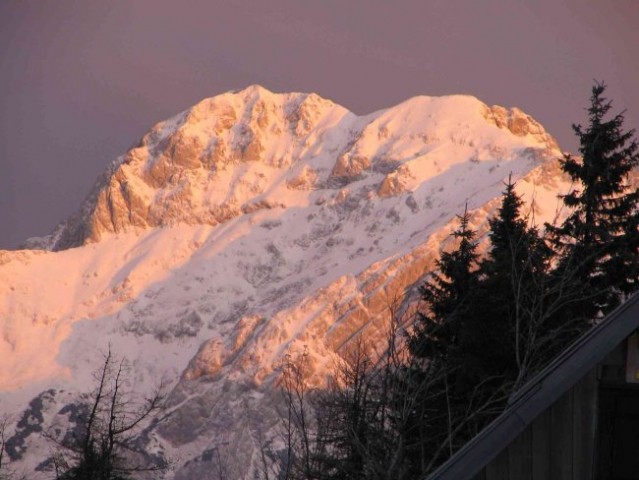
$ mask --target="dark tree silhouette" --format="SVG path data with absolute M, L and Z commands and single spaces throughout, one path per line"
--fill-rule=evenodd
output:
M 639 190 L 630 188 L 627 182 L 630 171 L 639 164 L 638 146 L 634 136 L 635 130 L 623 131 L 624 115 L 620 114 L 607 119 L 612 104 L 603 96 L 606 86 L 602 83 L 597 83 L 593 86 L 588 109 L 588 126 L 572 125 L 580 143 L 580 158 L 567 154 L 560 161 L 562 170 L 569 175 L 575 185 L 574 189 L 563 197 L 564 204 L 572 211 L 560 227 L 547 225 L 552 245 L 560 258 L 557 270 L 558 276 L 570 275 L 583 293 L 583 301 L 566 314 L 570 316 L 581 316 L 586 322 L 613 309 L 624 296 L 636 289 L 639 278 L 639 268 L 637 264 L 637 250 L 639 246 L 639 235 L 637 219 L 637 208 L 639 200 Z
M 515 190 L 515 184 L 510 177 L 504 190 L 500 207 L 494 217 L 489 220 L 489 233 L 490 245 L 485 258 L 480 262 L 478 283 L 469 300 L 472 313 L 461 336 L 460 348 L 465 356 L 464 369 L 468 382 L 476 384 L 486 377 L 502 378 L 501 382 L 511 382 L 517 377 L 520 351 L 519 345 L 528 343 L 526 336 L 530 334 L 529 319 L 521 313 L 528 311 L 535 300 L 534 292 L 544 283 L 550 253 L 541 240 L 536 229 L 528 225 L 528 220 L 522 213 L 523 202 Z
M 127 367 L 125 360 L 116 361 L 109 349 L 102 367 L 97 376 L 97 385 L 90 404 L 86 405 L 86 413 L 80 433 L 74 433 L 59 439 L 53 432 L 46 435 L 60 446 L 59 450 L 53 459 L 56 472 L 56 478 L 60 480 L 129 480 L 138 472 L 161 471 L 169 466 L 163 458 L 150 462 L 135 444 L 142 430 L 153 420 L 159 421 L 158 415 L 163 408 L 164 397 L 161 386 L 148 398 L 140 399 L 136 397 L 125 386 Z
M 461 225 L 451 234 L 459 243 L 452 252 L 444 252 L 436 263 L 437 271 L 420 289 L 421 296 L 428 306 L 428 310 L 418 314 L 415 330 L 411 343 L 412 353 L 419 357 L 438 358 L 447 363 L 449 355 L 455 355 L 459 344 L 461 331 L 465 328 L 464 324 L 468 317 L 468 303 L 470 292 L 476 287 L 478 280 L 477 264 L 478 258 L 475 233 L 469 226 L 469 215 L 466 208 L 463 215 L 458 216 Z

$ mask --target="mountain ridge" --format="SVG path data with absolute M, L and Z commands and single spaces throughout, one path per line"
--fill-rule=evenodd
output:
M 557 167 L 558 146 L 539 124 L 519 110 L 488 106 L 471 96 L 419 97 L 361 117 L 313 94 L 274 94 L 256 86 L 207 99 L 152 128 L 137 146 L 114 161 L 76 215 L 39 244 L 53 250 L 0 251 L 0 354 L 6 368 L 0 372 L 0 402 L 17 415 L 36 397 L 43 406 L 33 422 L 40 427 L 68 422 L 61 407 L 80 402 L 108 346 L 131 362 L 135 386 L 142 392 L 150 392 L 159 377 L 169 380 L 171 419 L 149 433 L 147 450 L 182 459 L 166 479 L 201 478 L 211 466 L 206 452 L 225 442 L 239 456 L 234 460 L 238 478 L 246 477 L 256 464 L 261 435 L 277 438 L 277 379 L 285 356 L 306 350 L 313 372 L 308 380 L 319 387 L 330 373 L 335 360 L 350 349 L 359 334 L 376 345 L 383 339 L 389 308 L 397 299 L 407 298 L 450 242 L 457 215 L 468 205 L 472 225 L 482 237 L 499 202 L 504 180 L 511 174 L 538 222 L 552 219 L 557 213 L 557 194 L 570 188 Z M 21 446 L 16 461 L 33 470 L 37 454 L 47 450 L 37 432 L 17 426 L 11 434 Z
M 511 131 L 515 136 L 536 138 L 538 148 L 557 149 L 556 143 L 535 120 L 516 108 L 508 110 L 498 106 L 488 107 L 472 96 L 456 95 L 441 97 L 416 96 L 392 107 L 359 117 L 340 106 L 313 94 L 275 94 L 257 85 L 205 99 L 177 115 L 155 125 L 142 139 L 139 145 L 116 159 L 100 177 L 78 212 L 57 226 L 48 238 L 29 240 L 24 246 L 60 250 L 99 240 L 103 232 L 120 232 L 130 228 L 154 227 L 173 222 L 216 224 L 257 208 L 273 208 L 278 202 L 246 203 L 233 197 L 227 202 L 213 196 L 194 198 L 193 189 L 196 184 L 213 183 L 219 170 L 256 161 L 282 169 L 313 160 L 313 156 L 331 156 L 319 167 L 326 169 L 334 162 L 330 174 L 318 179 L 316 170 L 309 165 L 295 177 L 286 179 L 290 189 L 321 189 L 322 184 L 347 184 L 373 169 L 389 174 L 383 181 L 381 195 L 390 195 L 401 187 L 400 177 L 406 176 L 406 155 L 392 156 L 393 136 L 401 137 L 392 127 L 398 123 L 424 123 L 423 110 L 431 117 L 447 118 L 454 114 L 460 122 L 460 110 L 467 112 L 477 107 L 487 123 Z M 421 135 L 425 144 L 437 142 L 437 138 L 429 138 L 437 129 L 437 124 L 427 126 L 424 132 L 411 132 L 412 136 Z M 258 181 L 249 178 L 256 193 L 261 188 Z M 333 135 L 333 146 L 325 147 Z M 321 146 L 334 152 L 320 151 Z M 279 135 L 278 143 L 270 140 Z M 465 142 L 461 136 L 454 141 Z

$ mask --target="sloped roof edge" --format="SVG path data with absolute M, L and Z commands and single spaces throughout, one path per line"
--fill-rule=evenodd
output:
M 580 337 L 523 387 L 512 399 L 506 410 L 448 460 L 428 476 L 424 480 L 470 480 L 516 438 L 534 419 L 574 385 L 591 369 L 604 359 L 607 354 L 639 327 L 639 293 L 634 295 L 612 312 L 598 324 Z

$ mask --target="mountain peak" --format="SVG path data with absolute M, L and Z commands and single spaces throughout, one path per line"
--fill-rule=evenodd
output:
M 236 95 L 244 97 L 265 97 L 274 95 L 274 92 L 273 92 L 259 84 L 252 84 L 242 89 L 238 89 L 230 91 L 231 95 Z
M 359 117 L 340 106 L 313 93 L 274 93 L 259 85 L 251 86 L 202 100 L 192 107 L 154 126 L 143 138 L 140 144 L 117 159 L 100 178 L 79 212 L 57 228 L 49 242 L 51 249 L 63 249 L 99 240 L 103 235 L 179 223 L 215 225 L 262 208 L 286 207 L 314 201 L 317 195 L 331 195 L 331 190 L 353 182 L 365 181 L 357 188 L 368 188 L 381 198 L 408 191 L 433 174 L 455 163 L 476 159 L 502 161 L 517 157 L 517 151 L 528 148 L 541 152 L 556 149 L 556 144 L 538 123 L 519 110 L 487 106 L 474 97 L 465 95 L 439 97 L 417 96 L 390 108 Z M 442 150 L 448 151 L 448 158 L 438 158 Z
M 146 451 L 180 459 L 167 479 L 203 478 L 211 472 L 210 452 L 226 441 L 239 453 L 234 465 L 238 478 L 249 478 L 257 438 L 276 439 L 279 424 L 277 383 L 285 357 L 303 351 L 309 362 L 309 382 L 320 387 L 338 356 L 352 348 L 359 335 L 369 345 L 384 345 L 389 309 L 404 292 L 411 292 L 433 266 L 440 251 L 451 245 L 456 215 L 467 205 L 479 239 L 486 238 L 489 217 L 498 207 L 504 179 L 512 174 L 527 204 L 535 197 L 535 217 L 540 223 L 555 216 L 557 193 L 568 191 L 555 158 L 561 155 L 543 128 L 520 110 L 486 105 L 471 96 L 417 97 L 361 117 L 312 93 L 276 93 L 254 86 L 206 99 L 151 128 L 139 144 L 112 162 L 76 215 L 59 226 L 47 245 L 63 252 L 32 251 L 0 252 L 0 359 L 0 400 L 19 421 L 11 438 L 34 478 L 45 478 L 50 472 L 32 472 L 42 466 L 40 434 L 50 426 L 73 427 L 72 405 L 82 404 L 102 357 L 95 352 L 109 348 L 129 360 L 137 391 L 150 393 L 160 377 L 171 382 L 168 421 L 150 426 L 144 437 Z M 29 405 L 20 418 L 20 405 Z

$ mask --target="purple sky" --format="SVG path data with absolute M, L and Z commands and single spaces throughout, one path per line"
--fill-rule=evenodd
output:
M 203 98 L 256 83 L 275 91 L 313 91 L 362 115 L 397 103 L 415 95 L 472 94 L 489 104 L 520 107 L 541 122 L 567 151 L 577 148 L 570 124 L 585 122 L 584 113 L 593 79 L 605 80 L 616 111 L 626 109 L 626 127 L 639 127 L 639 0 L 546 0 L 542 1 L 446 0 L 325 0 L 81 1 L 1 0 L 0 13 L 0 248 L 14 248 L 27 237 L 45 234 L 77 208 L 106 164 L 138 141 L 151 125 L 188 107 Z

